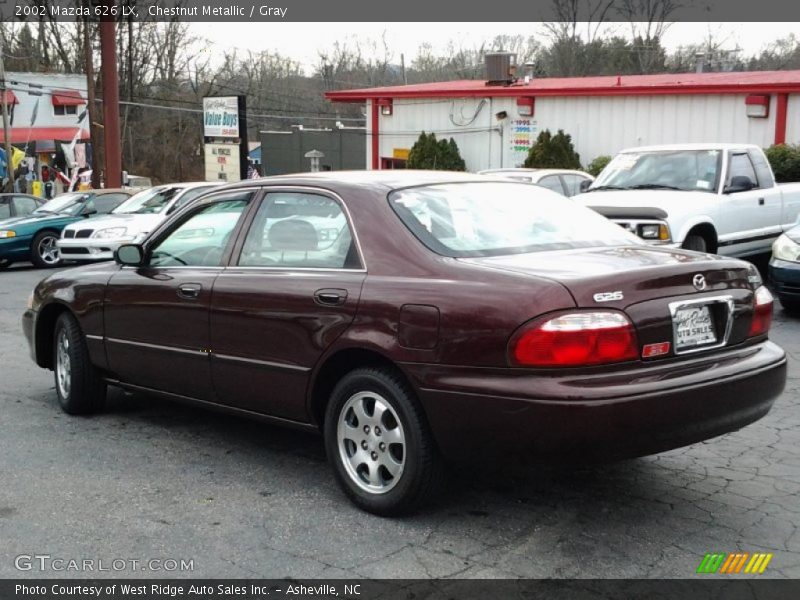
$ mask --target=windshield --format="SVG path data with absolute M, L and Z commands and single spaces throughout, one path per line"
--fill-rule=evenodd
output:
M 181 188 L 167 187 L 153 188 L 137 193 L 119 206 L 112 212 L 116 214 L 122 213 L 133 214 L 153 214 L 162 212 L 170 201 Z
M 84 207 L 86 201 L 89 197 L 89 194 L 83 193 L 67 193 L 60 195 L 54 199 L 47 202 L 41 207 L 34 211 L 34 214 L 59 214 L 78 215 Z
M 639 245 L 640 240 L 593 211 L 545 189 L 518 183 L 484 183 L 473 182 L 409 188 L 391 193 L 389 197 L 390 204 L 400 218 L 419 240 L 432 250 L 446 256 L 459 257 L 497 256 L 549 250 L 604 246 Z
M 603 170 L 589 190 L 616 189 L 668 189 L 690 191 L 716 192 L 722 152 L 718 150 L 687 150 L 673 151 L 654 151 L 618 154 Z

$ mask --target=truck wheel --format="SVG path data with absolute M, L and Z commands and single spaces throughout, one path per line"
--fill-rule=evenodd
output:
M 54 332 L 53 359 L 56 392 L 61 408 L 70 415 L 87 414 L 99 411 L 105 403 L 107 388 L 90 359 L 85 339 L 75 317 L 64 311 L 57 320 Z
M 685 239 L 682 245 L 682 248 L 689 250 L 700 252 L 708 252 L 708 245 L 707 241 L 703 236 L 696 234 L 689 234 Z
M 326 451 L 338 482 L 348 497 L 359 507 L 369 512 L 384 516 L 392 516 L 409 513 L 434 496 L 443 480 L 442 463 L 421 407 L 409 386 L 392 370 L 381 368 L 363 368 L 351 372 L 344 376 L 334 389 L 326 410 L 324 427 Z
M 35 236 L 31 247 L 31 262 L 37 267 L 42 268 L 46 268 L 58 266 L 61 262 L 60 253 L 57 246 L 58 234 L 51 231 L 42 231 Z

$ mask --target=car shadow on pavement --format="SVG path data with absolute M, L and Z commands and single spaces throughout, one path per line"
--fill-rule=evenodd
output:
M 509 508 L 544 510 L 573 505 L 572 510 L 609 511 L 615 506 L 639 502 L 644 505 L 655 503 L 662 506 L 681 501 L 681 494 L 671 489 L 676 486 L 675 473 L 657 457 L 582 466 L 558 464 L 539 464 L 535 466 L 469 466 L 447 465 L 447 486 L 439 500 L 421 514 L 464 514 L 475 517 L 486 517 L 496 513 L 507 513 Z M 198 453 L 209 446 L 220 447 L 254 462 L 254 467 L 263 462 L 284 462 L 289 458 L 307 463 L 309 468 L 324 466 L 326 459 L 322 436 L 216 412 L 140 393 L 128 393 L 111 387 L 105 415 L 127 423 L 127 427 L 159 437 L 166 430 L 171 437 L 189 445 L 196 444 Z M 685 449 L 671 452 L 672 462 Z M 689 493 L 685 499 L 690 500 L 695 497 Z M 672 491 L 668 498 L 664 490 Z

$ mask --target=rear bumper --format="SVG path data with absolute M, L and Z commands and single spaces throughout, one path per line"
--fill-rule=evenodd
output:
M 785 387 L 786 359 L 783 350 L 771 342 L 766 342 L 701 358 L 667 361 L 659 365 L 637 365 L 618 373 L 548 374 L 521 369 L 475 369 L 403 364 L 417 388 L 441 451 L 450 460 L 473 462 L 496 461 L 525 463 L 546 460 L 591 462 L 652 454 L 702 441 L 740 428 L 764 416 Z
M 771 258 L 769 265 L 769 279 L 776 294 L 781 298 L 792 301 L 800 302 L 800 264 Z

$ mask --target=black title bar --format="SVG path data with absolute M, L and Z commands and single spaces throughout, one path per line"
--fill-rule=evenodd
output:
M 516 22 L 589 21 L 646 22 L 653 18 L 658 21 L 677 22 L 783 22 L 800 21 L 800 3 L 783 0 L 711 0 L 681 3 L 663 3 L 675 7 L 667 13 L 645 14 L 644 8 L 652 4 L 613 0 L 611 4 L 590 0 L 576 2 L 553 0 L 496 0 L 486 3 L 451 0 L 404 0 L 400 2 L 378 2 L 374 0 L 264 0 L 260 2 L 228 0 L 5 0 L 0 3 L 0 17 L 3 21 L 22 20 L 37 21 L 41 19 L 57 21 L 97 20 L 106 19 L 145 21 L 248 22 L 449 22 Z

